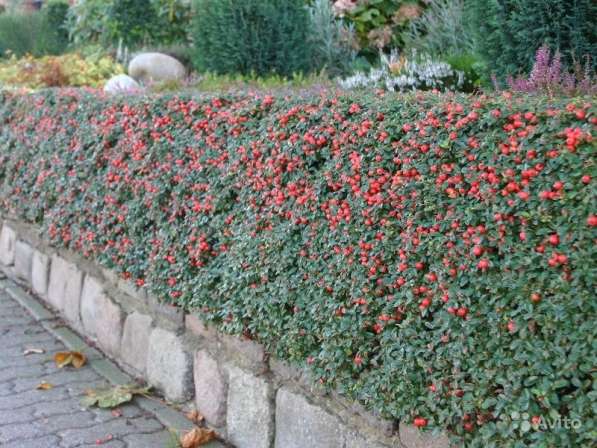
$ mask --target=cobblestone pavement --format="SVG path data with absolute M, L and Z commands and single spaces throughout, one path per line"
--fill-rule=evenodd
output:
M 0 448 L 62 448 L 96 446 L 107 448 L 133 448 L 174 447 L 171 434 L 154 416 L 133 403 L 120 406 L 121 413 L 108 410 L 86 409 L 79 403 L 86 389 L 109 386 L 108 382 L 100 376 L 88 365 L 77 370 L 71 367 L 57 369 L 52 358 L 54 352 L 67 350 L 65 346 L 49 332 L 4 291 L 0 290 Z M 48 390 L 35 389 L 43 380 L 55 386 Z M 43 349 L 45 353 L 24 355 L 24 349 Z

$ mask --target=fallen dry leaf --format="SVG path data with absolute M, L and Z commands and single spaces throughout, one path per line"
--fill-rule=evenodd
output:
M 111 414 L 115 417 L 121 417 L 123 414 L 121 409 L 119 408 L 114 408 L 116 409 L 112 409 Z
M 59 352 L 54 355 L 54 360 L 58 368 L 62 368 L 66 366 L 71 365 L 77 369 L 81 368 L 85 364 L 87 359 L 85 355 L 80 352 L 70 351 L 72 352 Z
M 214 430 L 206 428 L 195 428 L 184 435 L 180 439 L 180 443 L 182 448 L 196 448 L 205 444 L 215 439 L 216 438 L 216 434 Z
M 194 423 L 199 424 L 203 422 L 205 418 L 203 415 L 196 410 L 193 410 L 185 414 L 186 418 L 193 422 Z
M 28 348 L 24 350 L 23 355 L 26 356 L 30 355 L 31 354 L 41 354 L 45 353 L 45 350 L 37 348 Z
M 132 385 L 119 385 L 104 389 L 91 389 L 86 391 L 86 396 L 80 402 L 86 407 L 97 406 L 101 408 L 114 408 L 124 403 L 131 401 L 134 395 L 148 395 L 150 388 L 148 387 L 144 388 Z
M 51 384 L 44 381 L 43 381 L 38 385 L 37 384 L 36 389 L 39 390 L 49 390 L 53 388 L 54 386 Z

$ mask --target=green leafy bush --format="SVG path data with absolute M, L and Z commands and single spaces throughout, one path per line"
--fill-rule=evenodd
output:
M 563 64 L 571 66 L 586 56 L 591 57 L 593 70 L 597 65 L 597 2 L 590 0 L 467 0 L 467 8 L 478 51 L 484 58 L 490 71 L 500 79 L 505 79 L 507 75 L 515 75 L 529 72 L 533 65 L 535 53 L 540 46 L 544 44 L 555 50 L 559 50 L 563 57 Z
M 100 44 L 106 47 L 117 46 L 121 40 L 124 45 L 135 48 L 141 45 L 168 45 L 186 43 L 188 39 L 188 29 L 190 22 L 190 4 L 183 0 L 82 0 L 75 3 L 70 9 L 68 15 L 68 27 L 71 40 L 77 45 Z
M 198 70 L 224 74 L 265 75 L 273 72 L 279 75 L 291 75 L 298 72 L 308 72 L 311 68 L 311 50 L 309 42 L 309 18 L 303 0 L 248 0 L 241 2 L 230 0 L 194 0 L 194 22 L 192 35 L 195 49 L 194 63 Z
M 596 109 L 590 99 L 544 101 L 541 97 L 439 95 L 435 94 L 290 97 L 224 96 L 107 99 L 76 90 L 59 90 L 24 96 L 0 95 L 0 210 L 39 225 L 53 245 L 67 248 L 112 269 L 161 298 L 191 310 L 225 330 L 263 341 L 273 354 L 310 367 L 318 381 L 390 417 L 425 427 L 447 428 L 469 446 L 492 447 L 519 446 L 589 447 L 594 437 L 595 419 L 595 270 L 597 227 L 595 144 Z
M 64 52 L 68 45 L 69 41 L 67 25 L 67 16 L 69 7 L 69 3 L 65 0 L 49 0 L 44 6 L 42 11 L 43 17 L 43 25 L 46 34 L 45 38 L 49 54 L 60 54 Z
M 334 2 L 334 7 L 339 17 L 343 17 L 347 22 L 353 24 L 358 36 L 362 52 L 370 57 L 375 58 L 380 50 L 388 51 L 393 48 L 403 48 L 401 34 L 406 28 L 411 20 L 419 18 L 423 11 L 427 1 L 411 0 L 338 0 Z

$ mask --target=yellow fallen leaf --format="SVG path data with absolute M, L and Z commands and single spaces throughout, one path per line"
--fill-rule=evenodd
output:
M 32 354 L 42 354 L 46 352 L 42 349 L 34 348 L 29 348 L 24 350 L 23 355 L 26 356 Z
M 195 428 L 184 435 L 180 438 L 180 443 L 182 448 L 196 448 L 205 444 L 215 439 L 216 438 L 216 434 L 214 430 L 206 428 Z
M 73 365 L 77 369 L 82 367 L 86 362 L 86 356 L 79 352 L 74 352 L 59 352 L 54 355 L 54 359 L 55 363 L 58 368 L 62 368 L 69 365 Z
M 39 390 L 49 390 L 53 388 L 54 386 L 51 384 L 44 381 L 43 381 L 38 385 L 37 384 L 36 389 Z

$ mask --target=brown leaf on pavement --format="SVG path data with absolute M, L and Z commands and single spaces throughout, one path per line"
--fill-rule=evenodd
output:
M 194 423 L 198 424 L 202 423 L 205 419 L 205 417 L 200 413 L 196 410 L 193 410 L 185 414 L 186 418 L 193 422 Z
M 60 368 L 70 365 L 78 369 L 82 367 L 86 362 L 87 359 L 85 355 L 80 352 L 71 351 L 69 352 L 59 352 L 54 355 L 54 360 L 57 367 Z
M 51 384 L 44 381 L 43 381 L 38 385 L 37 384 L 36 389 L 39 390 L 49 390 L 53 388 L 54 386 Z
M 180 439 L 180 443 L 182 448 L 196 448 L 206 444 L 216 438 L 216 434 L 214 430 L 206 428 L 195 428 L 184 435 Z

